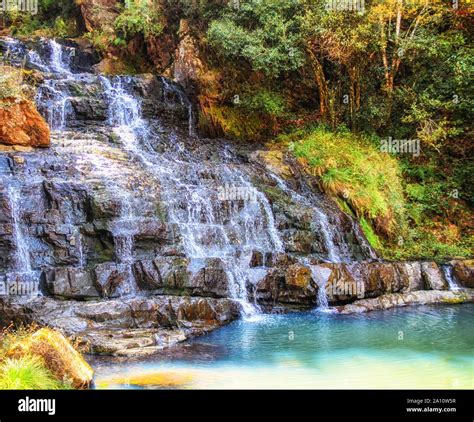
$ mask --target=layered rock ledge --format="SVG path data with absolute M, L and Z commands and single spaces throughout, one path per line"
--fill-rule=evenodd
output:
M 465 289 L 456 291 L 443 291 L 439 290 L 425 291 L 417 291 L 406 293 L 400 293 L 386 294 L 375 298 L 358 300 L 350 304 L 340 306 L 336 308 L 339 313 L 344 314 L 363 313 L 373 311 L 390 309 L 396 307 L 401 307 L 419 305 L 446 304 L 451 304 L 470 303 L 474 302 L 474 289 Z
M 46 297 L 40 297 L 28 300 L 17 298 L 0 298 L 0 324 L 5 325 L 10 322 L 19 323 L 29 323 L 33 322 L 52 327 L 78 339 L 88 352 L 96 354 L 119 355 L 142 355 L 154 352 L 162 348 L 208 332 L 234 320 L 239 317 L 239 307 L 235 301 L 224 299 L 166 296 L 157 296 L 150 298 L 140 297 L 82 302 L 76 301 L 61 301 Z

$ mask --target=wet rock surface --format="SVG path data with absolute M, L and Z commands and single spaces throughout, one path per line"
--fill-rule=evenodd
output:
M 452 267 L 452 273 L 462 286 L 470 288 L 474 288 L 474 260 L 454 260 L 449 263 Z
M 244 146 L 217 139 L 201 139 L 194 133 L 192 105 L 178 85 L 154 75 L 108 78 L 80 71 L 95 62 L 92 55 L 72 53 L 78 47 L 47 43 L 38 47 L 38 54 L 52 54 L 51 63 L 30 60 L 30 66 L 45 72 L 36 102 L 53 129 L 51 147 L 45 150 L 0 152 L 0 285 L 8 288 L 0 294 L 0 323 L 37 321 L 83 339 L 91 352 L 126 355 L 145 353 L 229 323 L 244 312 L 284 312 L 321 306 L 321 295 L 333 306 L 395 293 L 403 294 L 447 290 L 456 279 L 464 287 L 473 287 L 472 261 L 452 261 L 442 268 L 434 262 L 381 262 L 367 242 L 358 224 L 318 190 L 317 182 L 301 174 L 296 163 L 281 153 L 269 152 L 257 145 Z M 11 288 L 24 282 L 38 284 L 39 293 L 13 295 Z M 31 47 L 14 44 L 15 49 L 26 52 Z
M 474 302 L 474 289 L 466 289 L 462 291 L 444 291 L 440 290 L 422 291 L 418 291 L 407 293 L 395 293 L 383 295 L 376 298 L 358 300 L 354 303 L 338 307 L 337 311 L 343 314 L 361 313 L 380 310 L 384 310 L 396 307 L 433 304 L 454 304 L 470 302 Z
M 116 299 L 105 301 L 61 301 L 48 297 L 41 297 L 29 300 L 14 298 L 0 298 L 1 322 L 10 321 L 17 323 L 35 322 L 52 327 L 77 338 L 90 353 L 128 355 L 148 353 L 160 348 L 182 341 L 190 337 L 202 334 L 235 320 L 240 314 L 240 309 L 237 303 L 228 299 L 168 296 L 164 295 L 150 298 L 139 297 Z M 147 348 L 144 352 L 136 349 Z

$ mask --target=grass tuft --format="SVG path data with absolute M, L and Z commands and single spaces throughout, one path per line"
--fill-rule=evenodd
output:
M 51 372 L 46 369 L 41 359 L 36 356 L 23 356 L 16 359 L 7 358 L 0 366 L 0 390 L 50 390 L 67 389 L 71 387 L 58 381 Z

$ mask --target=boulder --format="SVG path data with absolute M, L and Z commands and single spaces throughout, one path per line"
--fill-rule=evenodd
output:
M 113 27 L 113 22 L 118 15 L 117 0 L 81 0 L 80 5 L 82 14 L 86 28 L 90 32 L 97 30 L 105 31 Z
M 161 295 L 150 297 L 131 297 L 116 299 L 85 301 L 60 301 L 47 297 L 39 297 L 27 302 L 8 297 L 0 298 L 0 322 L 5 324 L 36 321 L 67 333 L 78 340 L 92 353 L 134 356 L 140 356 L 196 335 L 203 334 L 234 320 L 240 316 L 239 303 L 229 299 L 219 299 Z
M 288 267 L 286 271 L 286 277 L 285 275 L 286 284 L 289 288 L 302 289 L 307 289 L 311 287 L 311 271 L 305 266 L 298 264 L 293 264 Z
M 202 62 L 200 58 L 196 40 L 192 36 L 189 29 L 189 24 L 187 20 L 183 19 L 180 22 L 180 26 L 179 31 L 180 41 L 174 55 L 174 67 L 173 72 L 174 80 L 184 86 L 189 86 L 190 84 L 198 82 L 204 71 Z
M 456 279 L 465 287 L 474 288 L 474 259 L 470 259 L 468 260 L 454 260 L 450 262 L 453 268 L 453 274 Z
M 216 297 L 225 297 L 229 296 L 229 280 L 223 263 L 218 257 L 213 259 L 209 259 L 204 262 L 202 268 L 197 271 L 186 283 L 186 287 L 192 289 L 193 294 L 196 295 Z
M 186 286 L 188 281 L 187 264 L 187 259 L 172 256 L 168 257 L 164 256 L 158 257 L 152 260 L 142 260 L 138 261 L 133 264 L 133 272 L 138 286 L 141 290 L 150 291 L 158 294 L 162 294 L 166 292 L 182 293 Z
M 48 147 L 50 144 L 50 130 L 47 124 L 37 110 L 35 106 L 31 101 L 25 100 L 16 100 L 11 98 L 9 99 L 4 99 L 0 101 L 0 144 L 31 147 Z
M 154 261 L 138 261 L 133 264 L 133 270 L 134 274 L 138 287 L 142 290 L 156 290 L 163 286 L 163 282 L 160 274 L 159 269 Z
M 315 234 L 308 230 L 289 229 L 282 232 L 282 239 L 284 242 L 287 250 L 291 252 L 303 254 L 307 254 L 311 253 L 314 244 L 316 240 Z
M 275 263 L 280 265 L 267 270 L 266 275 L 255 284 L 254 288 L 250 293 L 251 298 L 256 297 L 259 304 L 266 310 L 273 310 L 276 306 L 291 309 L 305 309 L 315 306 L 317 287 L 316 282 L 312 280 L 311 271 L 305 266 L 297 263 L 293 263 L 285 258 L 284 254 L 275 257 Z
M 421 271 L 424 283 L 425 288 L 428 290 L 448 290 L 449 288 L 448 284 L 445 279 L 438 265 L 434 262 L 421 262 Z
M 356 264 L 352 265 L 338 264 L 321 264 L 321 267 L 326 269 L 326 273 L 325 276 L 327 276 L 327 269 L 331 269 L 331 272 L 325 286 L 327 296 L 330 303 L 335 303 L 351 301 L 357 298 L 363 296 L 367 288 L 366 277 L 362 277 L 360 272 L 364 268 Z M 369 290 L 369 292 L 380 290 L 380 279 L 375 286 L 372 286 L 373 290 Z
M 408 280 L 408 290 L 410 291 L 423 290 L 424 286 L 423 281 L 421 274 L 421 266 L 420 262 L 406 262 L 402 263 L 397 263 L 394 265 L 400 269 L 405 279 Z
M 263 166 L 268 169 L 272 172 L 284 178 L 288 178 L 292 176 L 291 167 L 285 163 L 285 158 L 283 152 L 280 150 L 259 150 L 252 153 L 249 158 L 251 162 L 257 163 Z

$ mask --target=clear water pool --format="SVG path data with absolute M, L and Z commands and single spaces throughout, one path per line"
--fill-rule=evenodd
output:
M 264 316 L 253 321 L 237 321 L 210 334 L 169 349 L 163 353 L 144 360 L 93 358 L 91 362 L 95 370 L 97 388 L 277 388 L 313 388 L 336 389 L 345 388 L 470 389 L 474 388 L 474 304 L 451 306 L 427 306 L 403 308 L 357 315 L 342 315 L 313 312 L 286 315 Z

